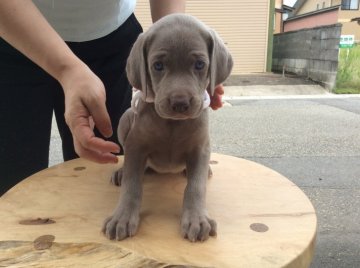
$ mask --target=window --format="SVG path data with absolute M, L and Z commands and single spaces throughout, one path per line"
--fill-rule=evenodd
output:
M 317 4 L 317 10 L 319 10 L 319 4 Z
M 322 8 L 325 8 L 325 2 L 322 3 Z
M 358 10 L 359 8 L 359 0 L 342 0 L 341 9 L 344 10 Z

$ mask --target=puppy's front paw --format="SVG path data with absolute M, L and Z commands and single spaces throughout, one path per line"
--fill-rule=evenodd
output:
M 199 241 L 203 241 L 207 240 L 211 236 L 216 236 L 217 232 L 216 233 L 217 226 L 216 221 L 208 217 L 206 213 L 197 212 L 195 211 L 187 210 L 183 212 L 181 223 L 181 232 L 183 237 L 186 238 L 192 242 Z
M 135 235 L 138 229 L 139 223 L 139 213 L 135 212 L 126 211 L 122 213 L 116 213 L 112 216 L 108 217 L 105 221 L 103 226 L 102 231 L 108 239 L 112 240 L 116 239 L 117 240 L 122 240 L 128 237 L 131 237 Z

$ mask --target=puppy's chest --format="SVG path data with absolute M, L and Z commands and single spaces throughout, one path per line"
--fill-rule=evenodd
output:
M 195 121 L 191 122 L 184 122 L 171 121 L 163 123 L 154 124 L 152 128 L 153 132 L 149 133 L 149 138 L 153 143 L 158 144 L 158 148 L 162 148 L 164 152 L 169 151 L 177 150 L 178 151 L 186 151 L 192 148 L 192 146 L 201 142 L 203 129 L 200 129 L 200 124 Z
M 187 159 L 193 150 L 198 146 L 204 147 L 208 138 L 202 134 L 203 130 L 199 128 L 195 121 L 191 122 L 169 122 L 164 122 L 152 125 L 153 132 L 149 134 L 146 143 L 150 143 L 147 161 L 147 166 L 160 173 L 175 173 L 184 171 Z

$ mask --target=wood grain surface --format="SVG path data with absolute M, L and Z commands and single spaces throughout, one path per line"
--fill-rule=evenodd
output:
M 145 174 L 140 228 L 136 236 L 122 241 L 108 241 L 100 231 L 104 219 L 111 214 L 116 205 L 119 195 L 119 188 L 110 184 L 111 173 L 121 166 L 123 160 L 120 156 L 118 165 L 101 165 L 78 159 L 44 170 L 28 178 L 13 188 L 0 198 L 0 267 L 173 267 L 177 265 L 185 265 L 189 267 L 308 267 L 312 259 L 316 232 L 316 216 L 313 206 L 301 190 L 289 180 L 272 170 L 256 163 L 246 160 L 213 153 L 210 161 L 214 176 L 208 180 L 207 205 L 209 213 L 218 223 L 218 236 L 205 242 L 192 243 L 180 237 L 180 220 L 183 192 L 187 179 L 181 174 Z

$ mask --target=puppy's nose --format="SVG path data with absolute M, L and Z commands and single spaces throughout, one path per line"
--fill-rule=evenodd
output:
M 189 108 L 190 107 L 190 103 L 187 97 L 183 96 L 174 96 L 170 98 L 170 104 L 173 111 L 178 113 L 182 113 L 186 112 Z

